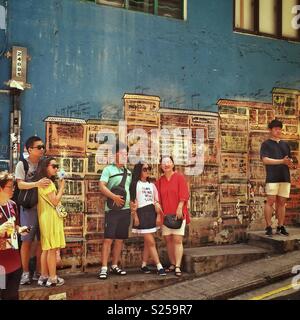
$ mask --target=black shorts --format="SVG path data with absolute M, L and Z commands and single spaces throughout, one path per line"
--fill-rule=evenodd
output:
M 128 239 L 129 229 L 130 224 L 131 220 L 131 213 L 129 209 L 125 209 L 123 210 L 111 210 L 106 212 L 105 215 L 104 237 L 104 239 L 118 239 L 122 240 L 124 239 Z

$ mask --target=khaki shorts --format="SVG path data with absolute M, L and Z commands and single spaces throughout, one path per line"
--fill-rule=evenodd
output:
M 283 183 L 267 183 L 266 186 L 266 194 L 270 196 L 279 196 L 285 198 L 289 198 L 290 194 L 291 184 L 286 182 L 281 182 Z
M 180 229 L 171 229 L 167 227 L 164 225 L 162 225 L 162 236 L 175 235 L 177 235 L 184 236 L 185 232 L 186 220 L 183 220 L 182 224 Z

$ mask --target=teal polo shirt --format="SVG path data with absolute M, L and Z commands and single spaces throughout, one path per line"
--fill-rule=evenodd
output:
M 107 183 L 107 186 L 110 191 L 113 187 L 114 187 L 118 186 L 121 182 L 123 176 L 124 168 L 119 168 L 114 164 L 113 164 L 104 168 L 101 175 L 100 180 L 101 181 Z M 125 189 L 127 193 L 126 201 L 124 206 L 121 210 L 130 209 L 130 192 L 129 190 L 132 179 L 132 175 L 130 171 L 127 168 L 127 176 L 125 185 Z M 105 211 L 109 211 L 110 210 L 107 205 L 107 202 L 105 205 Z

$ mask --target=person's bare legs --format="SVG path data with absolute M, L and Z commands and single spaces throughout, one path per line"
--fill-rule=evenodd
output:
M 144 245 L 142 258 L 142 262 L 147 264 L 147 263 L 149 259 L 149 251 L 148 244 L 145 240 L 145 237 L 144 240 Z
M 51 250 L 47 250 L 47 263 L 49 272 L 49 276 L 51 280 L 55 280 L 56 278 L 56 249 L 49 249 Z
M 36 272 L 41 273 L 41 256 L 42 252 L 41 245 L 40 241 L 37 242 L 36 251 Z
M 276 203 L 277 212 L 278 216 L 278 225 L 279 227 L 284 226 L 285 220 L 286 207 L 286 203 L 287 199 L 279 196 L 277 196 Z
M 104 239 L 102 247 L 102 267 L 107 267 L 108 263 L 108 259 L 110 254 L 111 247 L 113 240 L 111 239 Z
M 174 248 L 173 235 L 167 235 L 169 236 L 164 236 L 166 243 L 168 256 L 169 258 L 170 265 L 174 265 L 174 267 L 176 262 Z
M 41 276 L 46 277 L 50 276 L 49 275 L 48 263 L 47 262 L 48 251 L 44 250 L 46 251 L 42 251 L 41 258 Z
M 21 247 L 21 259 L 23 271 L 23 273 L 28 272 L 29 272 L 29 267 L 30 255 L 30 251 L 32 242 L 30 241 L 23 241 Z
M 173 235 L 174 249 L 175 262 L 175 266 L 180 267 L 181 265 L 182 258 L 183 254 L 183 245 L 182 240 L 183 242 L 183 237 L 179 235 Z
M 114 243 L 114 245 L 112 253 L 112 265 L 118 265 L 119 260 L 120 260 L 122 248 L 123 246 L 123 240 L 117 239 L 116 239 Z
M 275 202 L 276 202 L 276 196 L 269 196 L 268 194 L 264 209 L 264 213 L 267 227 L 271 227 L 272 221 L 271 221 L 274 209 L 273 207 Z M 276 209 L 277 211 L 277 208 Z
M 156 247 L 155 240 L 153 236 L 153 234 L 144 234 L 144 246 L 147 247 L 147 250 L 153 260 L 156 265 L 160 262 L 158 254 Z M 144 255 L 142 260 L 146 262 L 144 259 Z

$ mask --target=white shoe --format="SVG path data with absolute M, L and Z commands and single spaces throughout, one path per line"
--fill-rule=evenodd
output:
M 43 286 L 43 288 L 46 284 L 48 279 L 48 277 L 40 276 L 37 283 L 39 286 Z
M 31 280 L 29 274 L 29 272 L 25 272 L 27 273 L 23 273 L 21 277 L 20 284 L 20 285 L 31 284 Z
M 62 286 L 65 282 L 63 278 L 57 277 L 56 278 L 56 282 L 54 279 L 54 281 L 49 278 L 48 279 L 45 286 L 48 287 Z

